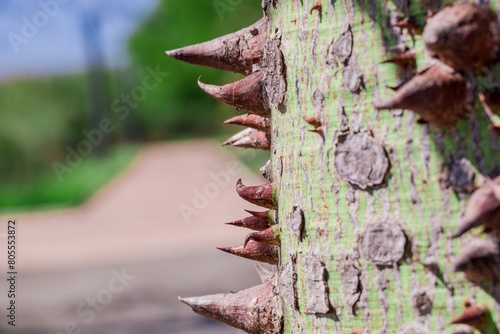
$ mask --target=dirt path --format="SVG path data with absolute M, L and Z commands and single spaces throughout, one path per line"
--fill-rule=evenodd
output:
M 228 327 L 223 327 L 204 320 L 176 301 L 177 295 L 193 295 L 238 290 L 259 283 L 252 263 L 220 252 L 215 247 L 241 244 L 247 231 L 227 226 L 222 223 L 245 217 L 244 209 L 259 209 L 246 203 L 237 196 L 234 187 L 239 177 L 248 185 L 265 183 L 264 179 L 244 169 L 238 161 L 212 142 L 194 141 L 174 144 L 153 144 L 144 148 L 132 166 L 122 175 L 80 208 L 62 211 L 24 214 L 11 217 L 17 219 L 19 244 L 18 325 L 13 332 L 32 333 L 64 333 L 64 326 L 73 321 L 83 332 L 94 333 L 237 333 Z M 133 277 L 121 291 L 109 294 L 109 284 L 118 271 Z M 3 278 L 0 287 L 0 309 L 7 307 L 6 286 Z M 102 302 L 95 308 L 95 317 L 91 317 L 88 303 L 93 299 Z M 1 314 L 0 328 L 6 329 L 5 315 Z M 8 217 L 3 216 L 0 220 L 3 232 Z M 6 272 L 5 261 L 0 261 L 2 274 Z

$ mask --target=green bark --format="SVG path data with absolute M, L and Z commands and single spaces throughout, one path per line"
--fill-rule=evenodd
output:
M 474 112 L 452 129 L 442 130 L 415 122 L 417 118 L 412 112 L 378 111 L 372 106 L 374 101 L 384 100 L 393 93 L 387 86 L 395 86 L 411 73 L 381 62 L 392 55 L 386 49 L 402 41 L 411 48 L 413 43 L 410 35 L 390 27 L 390 18 L 412 16 L 424 25 L 424 9 L 416 2 L 351 1 L 347 0 L 322 1 L 322 9 L 314 9 L 312 0 L 269 1 L 266 7 L 271 37 L 280 37 L 287 85 L 285 103 L 272 111 L 272 135 L 271 166 L 273 180 L 277 185 L 278 206 L 277 215 L 281 230 L 281 257 L 278 291 L 283 298 L 284 333 L 350 333 L 355 330 L 366 333 L 399 333 L 414 327 L 430 333 L 450 333 L 454 327 L 448 323 L 464 310 L 464 301 L 471 298 L 495 311 L 500 309 L 491 294 L 468 282 L 463 274 L 453 272 L 451 264 L 471 235 L 454 240 L 450 238 L 456 229 L 469 195 L 456 181 L 446 182 L 449 172 L 445 167 L 450 164 L 456 166 L 460 158 L 466 158 L 476 175 L 474 183 L 479 184 L 484 175 L 493 175 L 500 165 L 499 142 L 486 128 L 489 121 L 477 102 Z M 334 163 L 337 144 L 344 134 L 367 132 L 385 151 L 390 164 L 384 183 L 363 189 L 341 179 Z M 400 260 L 377 265 L 359 250 L 363 235 L 369 225 L 383 222 L 397 226 L 406 235 L 405 252 Z M 498 64 L 475 79 L 478 91 L 484 86 L 492 86 L 498 78 Z M 351 30 L 353 39 L 352 52 L 332 54 L 336 41 L 345 37 Z M 314 128 L 303 120 L 304 116 L 316 116 L 322 121 L 323 135 L 307 131 Z M 415 47 L 418 65 L 423 64 L 424 48 L 420 35 L 415 35 Z M 296 235 L 299 220 L 303 210 L 304 228 L 302 239 Z M 323 296 L 329 299 L 330 309 L 324 312 Z M 358 68 L 363 80 L 356 82 L 354 69 Z M 322 263 L 327 273 L 323 279 Z

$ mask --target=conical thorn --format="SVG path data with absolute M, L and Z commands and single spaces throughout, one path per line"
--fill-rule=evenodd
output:
M 476 329 L 481 330 L 485 329 L 488 324 L 487 315 L 488 310 L 486 307 L 470 306 L 465 309 L 463 313 L 456 317 L 451 321 L 451 324 L 463 324 L 468 325 Z
M 323 133 L 323 127 L 322 126 L 312 129 L 307 130 L 310 132 L 316 133 L 320 135 L 324 134 Z
M 474 238 L 464 247 L 461 253 L 455 260 L 453 264 L 453 270 L 456 272 L 463 272 L 469 281 L 479 284 L 486 282 L 496 284 L 500 278 L 500 254 L 498 247 L 494 242 L 480 238 Z
M 253 216 L 258 218 L 269 223 L 270 221 L 270 211 L 257 212 L 255 211 L 245 210 L 245 211 Z
M 206 42 L 169 51 L 166 51 L 167 55 L 179 60 L 194 64 L 206 66 L 222 70 L 245 74 L 252 73 L 254 64 L 260 64 L 262 60 L 264 46 L 267 33 L 267 20 L 264 17 L 251 26 L 230 34 Z
M 433 126 L 442 127 L 449 127 L 455 125 L 458 121 L 464 117 L 466 110 L 467 83 L 464 77 L 449 66 L 438 62 L 419 74 L 415 76 L 409 81 L 402 85 L 388 100 L 375 105 L 375 109 L 409 109 L 416 113 L 425 121 Z
M 231 124 L 245 126 L 251 128 L 270 134 L 271 128 L 271 123 L 269 118 L 247 113 L 248 114 L 239 115 L 229 119 L 224 122 L 224 124 Z
M 275 278 L 265 283 L 242 291 L 189 298 L 183 298 L 179 297 L 179 300 L 192 308 L 194 312 L 204 316 L 224 323 L 249 333 L 262 333 L 266 334 L 277 333 L 280 327 L 279 320 L 279 302 L 274 292 L 274 288 L 276 284 Z
M 259 71 L 252 74 L 236 82 L 222 86 L 211 85 L 202 83 L 199 78 L 198 83 L 199 87 L 213 97 L 222 102 L 235 107 L 238 111 L 242 109 L 254 114 L 261 116 L 269 117 L 270 113 L 270 108 L 266 100 L 264 92 L 264 77 L 263 72 Z
M 265 244 L 275 246 L 281 245 L 274 230 L 272 227 L 270 227 L 266 229 L 265 230 L 248 234 L 245 239 L 244 246 L 245 248 L 249 241 L 256 241 Z
M 254 241 L 249 241 L 246 246 L 224 247 L 216 248 L 228 253 L 252 260 L 265 263 L 272 264 L 274 265 L 278 263 L 278 247 L 269 245 Z
M 488 64 L 496 59 L 499 50 L 500 40 L 500 32 L 497 15 L 489 6 L 482 5 L 478 5 L 468 2 L 460 2 L 452 5 L 441 10 L 435 15 L 430 18 L 427 22 L 423 32 L 422 39 L 429 51 L 444 62 L 458 70 L 470 70 L 479 68 Z
M 318 117 L 314 116 L 308 117 L 305 116 L 303 117 L 304 121 L 305 121 L 316 128 L 317 127 L 321 126 L 321 122 Z
M 500 199 L 495 196 L 500 186 L 500 176 L 487 182 L 474 191 L 470 197 L 466 207 L 465 214 L 460 223 L 457 231 L 453 237 L 455 238 L 460 236 L 472 229 L 479 226 L 483 226 L 485 229 L 497 234 L 498 236 L 500 233 Z
M 269 151 L 271 144 L 270 135 L 264 132 L 250 128 L 241 131 L 233 136 L 223 143 L 223 146 L 230 145 L 235 147 L 250 148 L 259 149 Z
M 262 231 L 267 229 L 271 226 L 265 221 L 259 218 L 254 216 L 251 216 L 246 218 L 239 220 L 227 223 L 226 224 L 239 227 L 242 227 L 257 231 Z
M 253 204 L 272 209 L 276 209 L 276 202 L 274 196 L 274 184 L 270 183 L 258 186 L 251 186 L 247 187 L 243 185 L 241 179 L 239 179 L 236 186 L 236 190 L 240 197 L 244 199 Z
M 414 50 L 411 50 L 404 53 L 397 55 L 394 56 L 382 62 L 383 63 L 391 63 L 399 66 L 403 69 L 406 70 L 417 67 L 416 66 L 416 54 Z

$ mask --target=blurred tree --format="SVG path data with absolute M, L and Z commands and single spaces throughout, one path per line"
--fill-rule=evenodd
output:
M 105 63 L 101 38 L 101 18 L 95 9 L 90 8 L 83 11 L 81 28 L 85 53 L 87 64 L 87 88 L 88 96 L 86 100 L 88 108 L 88 129 L 99 129 L 101 121 L 105 118 L 109 117 L 108 113 L 109 105 L 109 93 L 108 89 Z M 109 148 L 110 135 L 106 133 L 102 133 L 103 138 L 100 144 L 95 146 L 95 153 L 100 154 L 106 154 Z
M 155 69 L 158 65 L 161 70 L 170 74 L 160 86 L 148 92 L 148 97 L 140 105 L 142 123 L 146 139 L 158 139 L 199 136 L 220 132 L 220 124 L 227 116 L 234 113 L 234 109 L 220 104 L 197 87 L 195 80 L 201 75 L 205 82 L 217 84 L 236 79 L 237 75 L 198 67 L 188 64 L 177 62 L 165 55 L 165 51 L 187 45 L 201 42 L 246 26 L 258 20 L 262 14 L 262 10 L 250 3 L 242 1 L 210 1 L 202 0 L 190 1 L 189 6 L 183 0 L 162 0 L 150 18 L 146 20 L 131 38 L 129 44 L 134 66 L 138 71 L 139 79 L 147 66 Z

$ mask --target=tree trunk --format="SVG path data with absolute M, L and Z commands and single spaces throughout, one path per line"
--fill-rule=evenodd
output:
M 453 273 L 453 261 L 470 237 L 451 240 L 466 203 L 468 186 L 483 175 L 497 174 L 500 160 L 498 139 L 486 129 L 489 122 L 480 107 L 455 128 L 443 129 L 417 124 L 415 114 L 405 111 L 377 111 L 372 104 L 388 98 L 392 93 L 388 86 L 396 86 L 413 75 L 411 70 L 400 70 L 395 65 L 382 63 L 388 56 L 388 47 L 403 43 L 411 48 L 413 41 L 406 29 L 390 28 L 399 19 L 414 17 L 421 22 L 426 12 L 417 2 L 343 1 L 316 2 L 280 1 L 266 7 L 271 32 L 278 28 L 288 84 L 284 112 L 272 109 L 272 174 L 278 190 L 278 214 L 281 233 L 281 250 L 278 291 L 284 300 L 284 333 L 338 333 L 363 332 L 395 333 L 408 331 L 412 327 L 420 333 L 449 333 L 450 321 L 464 310 L 464 300 L 473 298 L 479 303 L 486 303 L 490 310 L 498 311 L 498 306 L 490 295 L 470 284 L 461 273 Z M 373 149 L 380 146 L 385 150 L 390 166 L 384 181 L 371 185 L 369 175 L 379 173 L 381 153 Z M 475 83 L 492 86 L 495 77 L 492 71 L 475 80 L 469 72 L 469 92 L 474 96 Z M 306 131 L 313 128 L 302 117 L 319 117 L 322 129 L 320 134 Z M 304 235 L 299 239 L 293 225 L 301 211 L 304 219 Z M 420 65 L 425 56 L 422 38 L 416 35 L 415 48 Z M 364 144 L 366 153 L 357 157 L 352 153 L 360 148 Z M 365 170 L 364 159 L 374 168 Z M 365 182 L 352 182 L 356 175 Z M 339 147 L 348 152 L 339 153 Z
M 421 118 L 411 111 L 396 108 L 389 111 L 375 109 L 394 94 L 389 87 L 397 87 L 417 75 L 429 86 L 431 70 L 416 70 L 412 63 L 382 63 L 386 59 L 410 49 L 416 51 L 416 63 L 421 67 L 430 57 L 417 27 L 409 24 L 401 27 L 403 20 L 412 17 L 425 26 L 425 17 L 435 10 L 432 2 L 341 0 L 332 1 L 264 0 L 263 5 L 268 22 L 268 34 L 264 49 L 262 69 L 266 74 L 265 101 L 271 108 L 271 152 L 270 177 L 274 185 L 277 207 L 272 213 L 281 244 L 275 292 L 279 295 L 280 330 L 284 333 L 429 333 L 472 332 L 471 328 L 449 323 L 454 320 L 477 328 L 486 333 L 496 333 L 500 296 L 497 286 L 498 253 L 497 236 L 476 230 L 452 239 L 466 210 L 470 193 L 500 172 L 499 139 L 487 129 L 491 122 L 477 98 L 478 92 L 493 87 L 498 79 L 498 63 L 476 70 L 469 69 L 454 73 L 465 78 L 467 85 L 460 94 L 460 81 L 450 95 L 442 95 L 445 104 L 437 104 L 433 88 L 412 101 Z M 465 253 L 474 253 L 475 247 L 492 249 L 486 269 L 492 278 L 486 282 L 471 279 L 472 273 L 465 275 L 457 265 L 457 259 Z M 457 109 L 443 119 L 435 120 L 435 114 L 425 114 L 428 110 L 439 113 L 447 105 L 459 105 L 462 98 L 470 112 L 455 119 Z M 457 318 L 466 309 L 472 320 L 479 320 L 481 325 Z M 278 75 L 281 67 L 284 81 Z

